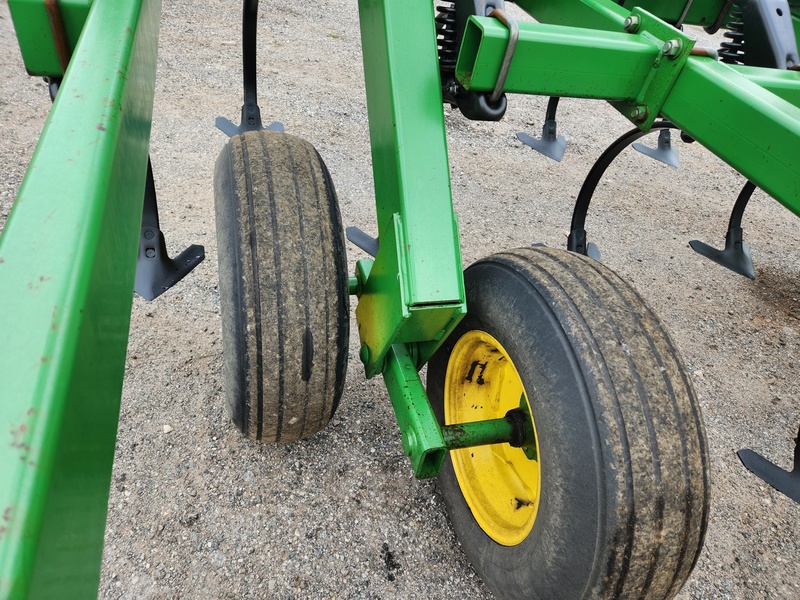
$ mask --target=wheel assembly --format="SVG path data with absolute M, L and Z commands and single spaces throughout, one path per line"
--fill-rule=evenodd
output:
M 453 526 L 476 571 L 498 597 L 547 599 L 610 598 L 673 598 L 690 573 L 702 546 L 709 505 L 708 454 L 699 408 L 687 374 L 662 326 L 634 289 L 601 264 L 573 253 L 530 247 L 498 254 L 474 264 L 464 272 L 469 312 L 429 363 L 427 391 L 441 425 L 497 418 L 519 408 L 528 418 L 535 442 L 522 449 L 500 444 L 452 450 L 438 479 Z
M 215 198 L 219 262 L 219 285 L 224 355 L 224 384 L 230 416 L 244 434 L 258 440 L 288 442 L 311 435 L 325 426 L 336 410 L 344 385 L 347 362 L 349 326 L 349 296 L 343 233 L 337 201 L 332 181 L 321 157 L 309 143 L 287 134 L 262 130 L 232 137 L 221 152 L 215 167 Z

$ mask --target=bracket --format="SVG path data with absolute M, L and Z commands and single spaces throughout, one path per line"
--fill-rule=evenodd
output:
M 782 69 L 792 69 L 800 66 L 800 59 L 790 6 L 787 0 L 740 0 L 746 41 L 746 47 L 744 52 L 745 64 L 762 67 Z
M 637 7 L 632 10 L 630 15 L 625 21 L 625 29 L 630 33 L 639 35 L 661 46 L 661 51 L 656 57 L 640 91 L 633 102 L 610 102 L 614 107 L 644 131 L 648 131 L 659 116 L 662 107 L 688 59 L 695 42 L 685 34 L 653 15 Z
M 423 363 L 428 359 L 440 340 L 451 330 L 467 310 L 462 302 L 448 302 L 437 304 L 413 302 L 414 291 L 411 279 L 408 248 L 401 217 L 396 212 L 385 231 L 381 234 L 375 260 L 364 259 L 357 262 L 357 279 L 361 282 L 359 302 L 356 309 L 356 314 L 361 345 L 360 356 L 365 368 L 367 377 L 371 377 L 383 371 L 387 354 L 394 344 L 418 342 L 417 348 L 423 352 L 416 358 Z
M 147 300 L 151 301 L 176 284 L 197 266 L 205 257 L 204 247 L 199 245 L 191 245 L 173 260 L 168 256 L 164 237 L 159 227 L 159 223 L 154 180 L 151 163 L 148 157 L 147 172 L 137 266 L 134 288 L 135 292 Z

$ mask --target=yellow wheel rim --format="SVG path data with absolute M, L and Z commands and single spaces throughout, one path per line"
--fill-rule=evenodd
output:
M 475 519 L 486 534 L 496 542 L 505 546 L 516 546 L 527 537 L 533 527 L 539 506 L 541 481 L 539 461 L 528 458 L 523 450 L 506 444 L 495 444 L 451 451 L 451 457 L 456 476 L 463 495 Z M 520 407 L 521 397 L 528 404 L 527 411 L 532 415 L 529 399 L 516 368 L 502 345 L 492 336 L 480 330 L 471 330 L 459 339 L 450 356 L 445 379 L 444 408 L 446 424 L 456 424 L 504 417 L 508 411 Z M 537 437 L 535 456 L 540 457 Z

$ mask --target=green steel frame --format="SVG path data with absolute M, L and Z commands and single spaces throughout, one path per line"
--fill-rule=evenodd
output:
M 0 420 L 6 441 L 0 448 L 0 597 L 70 597 L 96 594 L 130 312 L 152 111 L 160 2 L 156 0 L 63 0 L 65 34 L 74 56 L 0 242 L 0 328 L 7 343 L 0 346 Z M 418 477 L 434 476 L 449 448 L 511 437 L 512 431 L 503 419 L 459 429 L 439 428 L 417 372 L 466 312 L 457 224 L 452 208 L 432 0 L 359 0 L 380 246 L 376 260 L 360 260 L 349 288 L 360 297 L 356 314 L 367 377 L 382 373 L 403 434 L 403 446 Z M 521 37 L 506 83 L 506 91 L 606 99 L 644 130 L 662 114 L 796 213 L 800 215 L 800 73 L 727 66 L 693 51 L 693 41 L 665 21 L 711 25 L 717 22 L 725 0 L 697 0 L 684 16 L 685 0 L 646 0 L 617 3 L 610 0 L 517 0 L 539 23 L 521 23 Z M 505 27 L 490 18 L 472 18 L 459 56 L 458 76 L 467 89 L 492 90 L 509 35 Z M 30 73 L 62 75 L 41 0 L 10 0 L 23 54 Z M 797 8 L 793 8 L 795 28 L 800 30 Z
M 67 598 L 96 596 L 122 384 L 144 190 L 153 101 L 160 6 L 159 0 L 94 1 L 64 80 L 0 241 L 0 288 L 3 292 L 0 325 L 4 340 L 0 347 L 0 423 L 4 440 L 0 456 L 0 598 Z

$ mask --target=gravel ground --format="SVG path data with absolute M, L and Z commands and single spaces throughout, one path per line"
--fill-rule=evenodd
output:
M 238 121 L 240 98 L 238 31 L 240 2 L 164 0 L 152 145 L 162 224 L 172 254 L 193 243 L 205 244 L 208 258 L 184 282 L 152 303 L 135 297 L 108 519 L 100 594 L 101 598 L 491 598 L 463 555 L 451 529 L 435 481 L 416 481 L 402 452 L 400 438 L 382 381 L 366 379 L 353 349 L 341 408 L 327 429 L 308 440 L 280 447 L 245 441 L 228 422 L 222 400 L 221 347 L 212 192 L 212 165 L 226 138 L 212 126 L 217 114 Z M 721 244 L 729 211 L 744 179 L 697 145 L 678 143 L 682 165 L 678 172 L 629 150 L 612 166 L 599 188 L 587 226 L 606 263 L 635 284 L 665 322 L 691 371 L 704 413 L 712 456 L 712 509 L 705 551 L 679 598 L 752 599 L 800 598 L 800 507 L 744 470 L 734 453 L 749 446 L 788 469 L 799 417 L 800 293 L 800 220 L 758 191 L 745 216 L 746 238 L 756 263 L 757 279 L 751 282 L 712 264 L 688 249 L 689 238 Z M 558 126 L 569 142 L 566 158 L 559 165 L 529 150 L 514 139 L 517 131 L 540 133 L 546 99 L 513 97 L 506 119 L 498 124 L 471 123 L 446 109 L 453 189 L 465 264 L 495 251 L 540 242 L 564 246 L 574 198 L 593 160 L 630 125 L 602 102 L 564 100 Z M 337 187 L 344 223 L 376 233 L 356 2 L 316 0 L 307 4 L 262 2 L 260 68 L 262 112 L 313 143 L 326 161 Z M 0 0 L 0 228 L 5 221 L 49 107 L 45 84 L 24 74 L 5 0 Z M 350 268 L 364 254 L 349 246 Z

